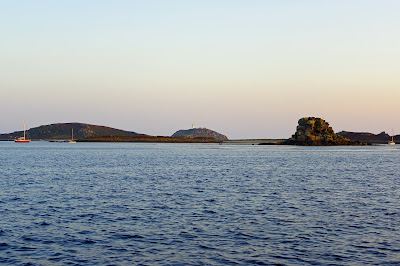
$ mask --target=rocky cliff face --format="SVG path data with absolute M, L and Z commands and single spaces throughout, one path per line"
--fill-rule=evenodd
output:
M 346 145 L 361 145 L 361 143 L 352 141 L 344 137 L 334 133 L 333 129 L 329 125 L 326 121 L 320 118 L 312 117 L 307 117 L 299 119 L 297 129 L 295 133 L 291 138 L 281 144 L 288 145 L 316 146 Z
M 171 136 L 173 137 L 192 138 L 207 138 L 219 140 L 229 140 L 226 136 L 219 133 L 206 128 L 193 128 L 195 129 L 181 130 L 180 130 L 176 132 Z

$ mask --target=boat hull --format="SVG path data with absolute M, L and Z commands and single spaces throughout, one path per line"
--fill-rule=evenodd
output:
M 14 140 L 14 142 L 19 143 L 28 143 L 32 140 Z

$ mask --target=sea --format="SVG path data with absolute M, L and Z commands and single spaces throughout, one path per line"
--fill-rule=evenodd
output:
M 39 141 L 26 144 L 0 141 L 0 264 L 9 265 L 400 265 L 400 150 L 398 146 L 322 147 L 196 144 L 90 143 L 52 143 Z

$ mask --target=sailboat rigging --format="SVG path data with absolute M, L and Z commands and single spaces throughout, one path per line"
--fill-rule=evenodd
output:
M 76 141 L 74 141 L 73 136 L 73 127 L 72 130 L 72 135 L 71 133 L 72 137 L 71 135 L 71 140 L 67 141 L 70 143 L 76 143 Z
M 392 137 L 391 141 L 388 142 L 389 145 L 395 145 L 394 138 L 394 132 L 392 128 Z
M 19 143 L 28 143 L 32 140 L 26 139 L 26 132 L 25 125 L 25 121 L 23 121 L 24 136 L 19 138 L 16 138 L 14 141 L 14 142 Z

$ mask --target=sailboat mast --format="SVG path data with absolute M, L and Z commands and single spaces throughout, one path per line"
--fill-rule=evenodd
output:
M 23 119 L 23 123 L 24 133 L 24 140 L 26 136 L 25 135 L 25 121 Z

